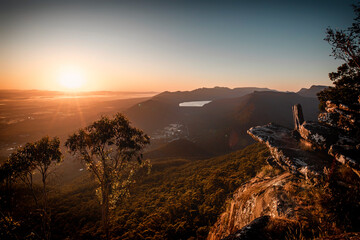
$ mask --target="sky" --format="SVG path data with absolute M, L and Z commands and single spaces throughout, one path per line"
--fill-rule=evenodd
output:
M 107 90 L 120 91 L 167 91 L 190 90 L 202 87 L 266 87 L 279 90 L 297 91 L 301 88 L 313 85 L 332 85 L 327 73 L 334 71 L 342 62 L 330 56 L 331 46 L 324 40 L 326 28 L 343 29 L 350 26 L 354 17 L 351 5 L 357 2 L 350 0 L 311 0 L 294 1 L 290 0 L 186 1 L 67 1 L 6 1 L 0 0 L 0 89 L 76 90 L 81 91 Z

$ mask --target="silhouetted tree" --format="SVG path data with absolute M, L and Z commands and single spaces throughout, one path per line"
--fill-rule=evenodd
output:
M 48 208 L 47 180 L 50 173 L 51 173 L 50 169 L 52 165 L 61 162 L 62 156 L 60 149 L 60 142 L 58 138 L 51 139 L 47 136 L 33 143 L 28 143 L 23 147 L 19 147 L 15 152 L 11 154 L 7 162 L 2 166 L 8 170 L 7 177 L 11 182 L 11 179 L 19 179 L 27 185 L 31 191 L 37 208 L 41 208 L 42 226 L 43 235 L 44 239 L 50 239 L 50 214 Z M 42 198 L 41 205 L 40 207 L 39 199 L 34 189 L 33 179 L 33 175 L 36 171 L 41 175 L 42 189 Z
M 136 170 L 140 167 L 146 165 L 150 166 L 147 161 L 142 161 L 141 151 L 146 144 L 149 144 L 149 137 L 140 130 L 130 126 L 129 121 L 122 114 L 118 114 L 112 119 L 107 117 L 103 117 L 89 126 L 80 130 L 69 137 L 65 144 L 72 154 L 77 154 L 86 165 L 88 170 L 93 173 L 98 183 L 97 195 L 100 200 L 102 211 L 102 222 L 104 231 L 107 239 L 109 239 L 109 227 L 110 221 L 109 216 L 109 212 L 115 205 L 117 201 L 128 194 L 128 187 L 133 181 L 132 179 Z
M 353 25 L 345 30 L 334 30 L 330 28 L 327 29 L 327 35 L 325 39 L 332 47 L 332 54 L 337 60 L 338 58 L 346 62 L 337 68 L 337 72 L 329 73 L 329 77 L 335 86 L 327 88 L 320 92 L 318 95 L 320 102 L 320 107 L 324 108 L 326 101 L 331 100 L 335 102 L 342 103 L 350 106 L 355 103 L 358 102 L 360 94 L 360 21 L 360 5 L 353 5 L 354 11 L 356 16 Z

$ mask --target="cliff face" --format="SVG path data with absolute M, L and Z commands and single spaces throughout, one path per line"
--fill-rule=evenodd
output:
M 342 237 L 345 232 L 351 232 L 351 239 L 359 239 L 360 205 L 360 180 L 350 168 L 340 164 L 337 169 L 332 172 L 327 180 L 315 183 L 301 175 L 295 175 L 287 171 L 276 170 L 272 167 L 268 166 L 253 179 L 239 188 L 233 195 L 226 208 L 209 232 L 207 240 L 240 240 L 255 239 L 259 240 L 282 239 L 347 239 Z
M 344 131 L 341 124 L 330 126 L 325 122 L 308 122 L 304 121 L 300 104 L 293 107 L 295 129 L 293 130 L 274 124 L 254 127 L 248 130 L 248 134 L 268 147 L 272 155 L 268 160 L 269 166 L 249 182 L 245 184 L 236 191 L 227 206 L 225 211 L 220 217 L 209 233 L 207 240 L 282 239 L 287 238 L 296 239 L 317 238 L 321 236 L 329 236 L 351 231 L 356 232 L 360 231 L 360 173 L 360 158 L 359 135 Z
M 214 226 L 210 231 L 207 240 L 215 240 L 222 239 L 231 234 L 236 232 L 256 219 L 262 216 L 269 216 L 275 218 L 286 218 L 290 219 L 294 217 L 294 209 L 296 203 L 284 189 L 284 186 L 290 184 L 292 176 L 288 173 L 283 173 L 274 177 L 268 177 L 262 178 L 256 177 L 241 187 L 234 193 L 233 198 L 228 205 L 226 210 L 220 217 Z

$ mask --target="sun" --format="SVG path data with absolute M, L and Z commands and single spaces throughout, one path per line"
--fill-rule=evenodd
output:
M 79 69 L 75 67 L 68 67 L 61 69 L 58 74 L 57 79 L 60 85 L 68 90 L 77 90 L 81 89 L 84 85 L 86 81 L 85 77 L 82 71 Z

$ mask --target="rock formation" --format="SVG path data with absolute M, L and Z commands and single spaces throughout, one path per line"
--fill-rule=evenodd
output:
M 350 123 L 357 122 L 359 112 L 352 111 L 352 115 L 350 115 L 350 111 L 347 107 L 340 104 L 339 107 L 341 111 L 334 110 L 337 106 L 328 101 L 327 113 L 321 113 L 319 116 L 320 122 L 316 122 L 304 121 L 301 105 L 294 105 L 293 110 L 294 122 L 295 126 L 294 131 L 271 123 L 267 125 L 254 127 L 248 130 L 248 134 L 258 141 L 266 144 L 277 164 L 285 170 L 312 178 L 326 174 L 327 169 L 330 167 L 334 158 L 339 162 L 350 167 L 360 176 L 360 144 L 354 132 L 355 126 L 349 127 Z M 329 117 L 325 120 L 326 114 L 334 114 L 336 113 L 337 119 L 345 119 L 337 122 L 333 119 Z
M 299 104 L 295 104 L 297 105 L 294 105 L 292 109 L 293 113 L 294 122 L 295 130 L 299 130 L 300 126 L 303 124 L 304 120 L 302 109 L 301 105 Z
M 322 152 L 315 154 L 309 145 L 305 141 L 301 141 L 294 137 L 293 131 L 284 127 L 271 123 L 263 126 L 254 127 L 248 130 L 248 133 L 255 139 L 265 144 L 269 149 L 275 162 L 282 168 L 294 174 L 301 174 L 308 178 L 312 178 L 324 175 L 324 168 L 329 168 L 332 162 L 330 157 L 326 153 Z
M 323 187 L 334 169 L 334 165 L 344 164 L 353 171 L 352 176 L 358 179 L 352 187 L 346 186 L 342 180 L 337 180 L 344 188 L 351 189 L 358 188 L 360 173 L 360 147 L 359 134 L 360 108 L 350 108 L 344 105 L 327 102 L 326 112 L 319 115 L 319 122 L 304 121 L 301 105 L 293 105 L 294 130 L 272 123 L 262 126 L 253 127 L 248 130 L 248 134 L 258 141 L 265 144 L 269 149 L 272 156 L 267 159 L 268 164 L 274 168 L 280 168 L 286 171 L 275 176 L 256 177 L 242 186 L 235 192 L 231 201 L 227 208 L 210 231 L 207 240 L 279 239 L 285 238 L 284 232 L 289 232 L 290 228 L 304 216 L 309 214 L 306 202 L 313 200 L 307 196 L 300 196 L 304 189 L 310 193 L 316 185 Z M 275 232 L 272 226 L 277 224 L 286 222 L 283 230 L 277 226 Z
M 255 178 L 238 189 L 234 194 L 231 203 L 227 206 L 227 210 L 220 217 L 215 225 L 210 231 L 207 240 L 213 240 L 222 239 L 238 231 L 244 231 L 241 235 L 243 237 L 252 232 L 246 230 L 245 226 L 252 223 L 256 219 L 260 217 L 265 216 L 276 218 L 291 218 L 294 214 L 295 203 L 285 190 L 283 191 L 284 186 L 290 182 L 292 176 L 288 173 L 284 173 L 275 177 Z M 254 229 L 259 224 L 255 224 Z M 227 238 L 230 239 L 239 239 L 237 238 Z

